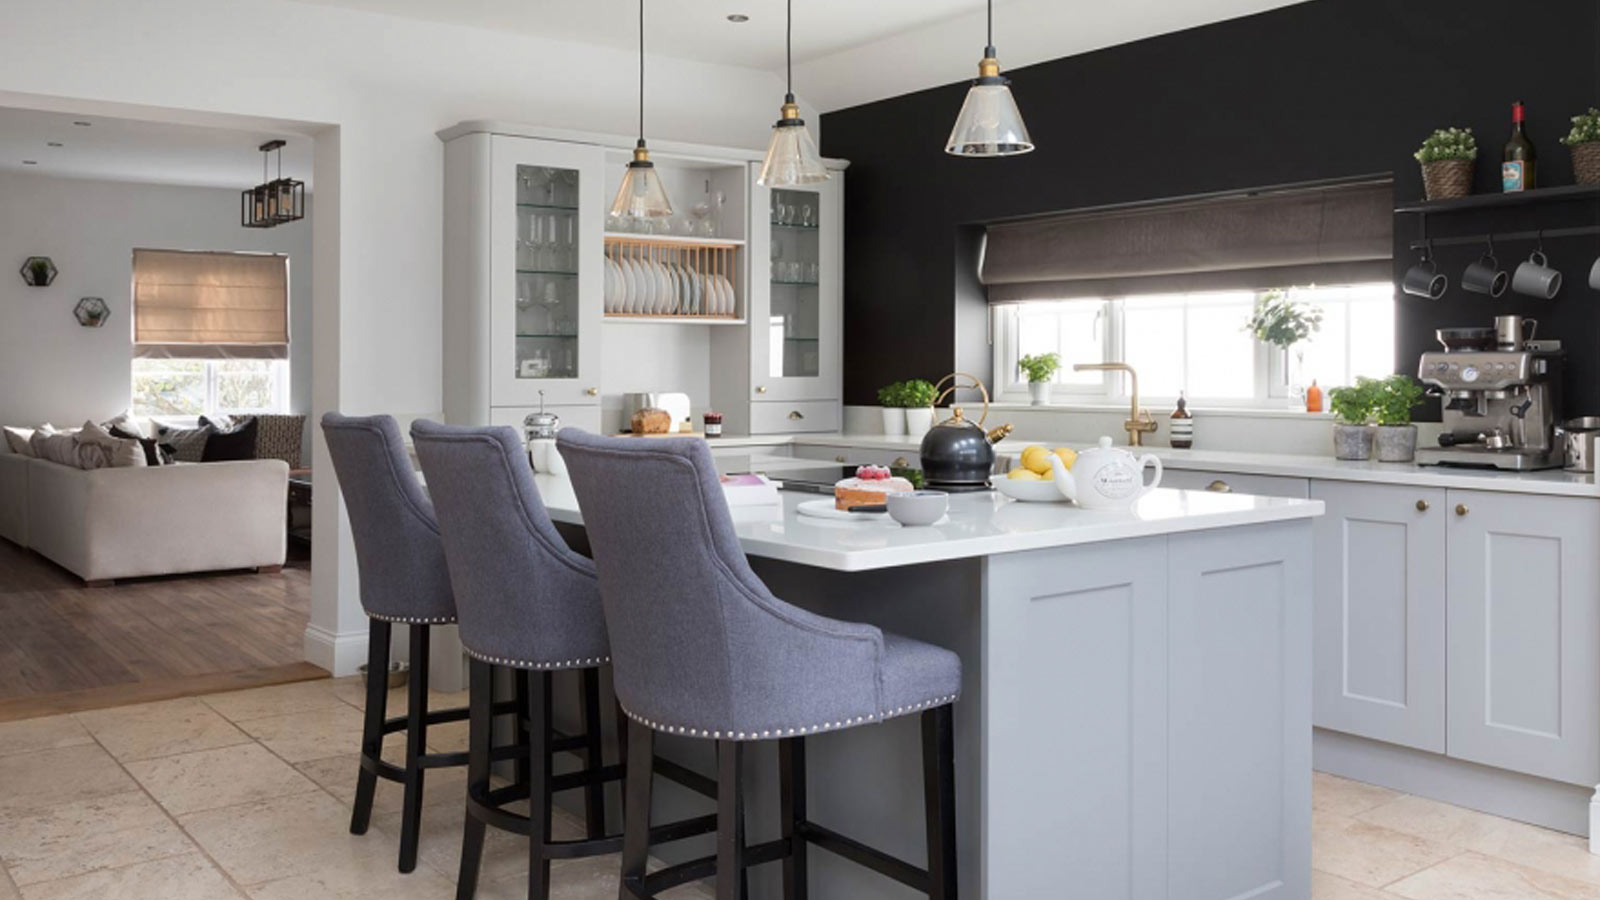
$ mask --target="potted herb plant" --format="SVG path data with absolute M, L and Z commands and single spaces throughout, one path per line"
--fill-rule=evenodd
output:
M 1474 165 L 1478 150 L 1472 129 L 1451 128 L 1434 130 L 1414 155 L 1421 165 L 1426 197 L 1429 201 L 1469 196 L 1472 191 Z
M 1322 308 L 1290 300 L 1284 291 L 1274 290 L 1264 294 L 1258 299 L 1253 314 L 1243 327 L 1259 341 L 1277 347 L 1284 357 L 1286 382 L 1290 389 L 1289 393 L 1291 406 L 1304 406 L 1305 390 L 1301 385 L 1304 351 L 1293 349 L 1320 330 L 1323 316 Z
M 1414 461 L 1417 439 L 1417 428 L 1411 421 L 1412 410 L 1420 403 L 1424 390 L 1407 375 L 1397 374 L 1375 384 L 1372 404 L 1376 417 L 1377 425 L 1374 444 L 1376 457 L 1381 462 L 1410 462 Z
M 1568 146 L 1571 154 L 1576 183 L 1584 185 L 1600 185 L 1600 108 L 1591 107 L 1586 113 L 1572 117 L 1572 130 L 1560 141 Z
M 1018 368 L 1028 379 L 1032 406 L 1046 406 L 1050 398 L 1051 381 L 1062 364 L 1058 353 L 1051 352 L 1025 356 L 1018 360 Z
M 904 382 L 895 382 L 880 388 L 877 394 L 883 419 L 883 430 L 886 435 L 895 436 L 907 434 L 907 418 L 904 400 L 905 389 Z
M 1333 428 L 1334 456 L 1340 460 L 1370 460 L 1373 444 L 1373 434 L 1369 422 L 1373 415 L 1375 395 L 1381 384 L 1371 378 L 1358 377 L 1355 385 L 1335 388 L 1329 391 L 1330 408 L 1337 420 Z
M 926 380 L 912 379 L 901 384 L 902 392 L 901 400 L 905 408 L 906 432 L 912 437 L 919 438 L 931 428 L 934 414 L 933 405 L 936 394 L 935 386 Z

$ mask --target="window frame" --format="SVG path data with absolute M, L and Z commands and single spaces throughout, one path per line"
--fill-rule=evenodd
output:
M 288 359 L 264 359 L 247 361 L 266 363 L 270 368 L 274 405 L 269 408 L 243 408 L 233 409 L 221 408 L 218 403 L 222 364 L 231 360 L 186 358 L 136 357 L 130 363 L 130 390 L 129 409 L 134 415 L 148 417 L 246 415 L 279 415 L 289 413 L 290 379 L 290 368 Z M 198 412 L 173 413 L 148 411 L 138 406 L 139 395 L 136 384 L 141 374 L 134 369 L 141 363 L 168 361 L 179 363 L 197 362 L 203 365 L 204 408 Z

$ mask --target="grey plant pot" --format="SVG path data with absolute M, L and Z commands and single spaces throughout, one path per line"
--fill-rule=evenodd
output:
M 1371 427 L 1364 425 L 1352 425 L 1339 423 L 1333 426 L 1334 457 L 1340 460 L 1367 460 L 1371 457 L 1374 440 Z
M 1374 442 L 1377 460 L 1381 462 L 1414 462 L 1417 440 L 1417 427 L 1411 423 L 1404 425 L 1377 425 Z

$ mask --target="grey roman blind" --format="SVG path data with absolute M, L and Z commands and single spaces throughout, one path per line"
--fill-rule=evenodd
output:
M 1251 290 L 1312 283 L 1351 283 L 1392 280 L 1392 183 L 1382 181 L 1090 211 L 989 226 L 980 275 L 992 303 L 1202 290 Z
M 139 357 L 285 359 L 288 354 L 288 256 L 273 254 L 177 251 L 136 249 L 133 259 L 134 354 Z

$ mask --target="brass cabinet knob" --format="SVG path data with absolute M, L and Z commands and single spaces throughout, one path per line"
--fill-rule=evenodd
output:
M 1425 512 L 1430 509 L 1430 505 L 1428 501 L 1423 499 L 1416 500 L 1415 508 L 1420 512 Z
M 843 455 L 836 455 L 834 459 L 836 463 L 845 463 L 847 458 Z
M 1464 516 L 1468 514 L 1470 508 L 1465 504 L 1459 504 L 1455 507 L 1455 511 L 1458 516 Z
M 1206 490 L 1211 492 L 1224 493 L 1231 493 L 1233 488 L 1225 481 L 1219 479 L 1213 481 L 1207 486 Z
M 755 388 L 756 393 L 761 394 L 767 393 L 768 389 L 764 384 Z
M 586 389 L 585 393 L 589 396 L 598 396 L 600 390 L 596 387 L 591 387 Z
M 909 467 L 909 462 L 905 457 L 901 456 L 902 457 L 897 457 L 892 461 L 891 466 L 899 468 Z
M 804 416 L 799 410 L 791 410 L 788 415 L 788 419 L 793 420 L 803 420 Z

